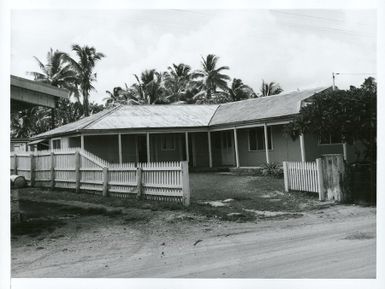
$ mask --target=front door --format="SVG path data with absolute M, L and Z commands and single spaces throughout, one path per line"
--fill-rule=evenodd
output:
M 222 161 L 222 165 L 229 166 L 233 166 L 234 164 L 234 152 L 233 143 L 234 145 L 233 132 L 231 131 L 225 131 L 221 133 L 221 151 Z

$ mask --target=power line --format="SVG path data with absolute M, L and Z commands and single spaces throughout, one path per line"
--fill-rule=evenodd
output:
M 345 22 L 345 20 L 341 19 L 324 17 L 320 16 L 309 15 L 297 13 L 288 12 L 280 10 L 275 10 L 271 11 L 274 13 L 278 13 L 292 16 L 296 16 L 309 18 L 325 20 L 329 21 L 340 22 Z M 357 25 L 368 26 L 370 25 L 368 23 L 356 22 Z

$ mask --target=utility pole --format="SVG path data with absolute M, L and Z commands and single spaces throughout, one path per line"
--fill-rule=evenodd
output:
M 346 142 L 344 142 L 342 143 L 343 153 L 343 157 L 344 161 L 347 161 L 347 146 Z M 335 91 L 335 75 L 339 75 L 341 73 L 334 73 L 333 71 L 332 76 L 333 81 L 332 90 Z
M 332 79 L 333 81 L 332 90 L 335 91 L 335 76 L 340 74 L 341 73 L 336 73 L 332 72 Z

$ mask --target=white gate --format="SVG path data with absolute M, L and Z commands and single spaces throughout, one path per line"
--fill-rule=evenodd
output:
M 312 192 L 319 193 L 319 197 L 321 200 L 323 191 L 323 187 L 322 166 L 321 159 L 317 159 L 316 162 L 283 162 L 283 163 L 285 190 L 287 192 L 290 190 Z

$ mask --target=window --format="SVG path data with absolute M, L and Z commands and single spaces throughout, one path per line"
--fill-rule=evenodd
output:
M 319 139 L 319 143 L 320 145 L 341 144 L 342 142 L 341 136 L 335 135 L 326 134 L 322 134 Z
M 161 139 L 161 150 L 164 151 L 174 151 L 176 146 L 176 140 L 174 135 L 170 136 L 162 136 Z
M 257 127 L 259 128 L 254 128 L 249 130 L 249 151 L 261 150 L 265 150 L 265 145 L 264 128 L 262 127 Z M 267 127 L 268 143 L 268 149 L 271 150 L 272 148 L 272 132 L 271 127 Z
M 52 140 L 52 143 L 53 149 L 60 149 L 61 147 L 61 140 L 59 139 L 54 139 L 56 140 Z

